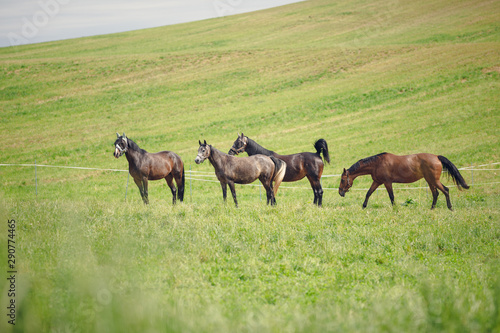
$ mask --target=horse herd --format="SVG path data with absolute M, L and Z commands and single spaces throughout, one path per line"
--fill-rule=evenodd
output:
M 259 179 L 266 190 L 267 204 L 275 205 L 277 191 L 282 181 L 287 182 L 297 181 L 307 177 L 314 192 L 314 204 L 321 206 L 323 193 L 320 181 L 324 166 L 323 159 L 330 164 L 327 142 L 323 139 L 317 140 L 314 145 L 316 153 L 305 152 L 289 155 L 280 155 L 264 148 L 242 133 L 237 138 L 227 154 L 204 142 L 199 141 L 198 153 L 194 161 L 199 164 L 208 159 L 214 168 L 222 189 L 224 202 L 227 195 L 227 185 L 230 188 L 235 205 L 238 206 L 234 184 L 247 184 Z M 385 153 L 381 153 L 358 161 L 342 173 L 339 188 L 339 194 L 344 197 L 351 187 L 355 178 L 364 175 L 371 175 L 373 182 L 367 193 L 363 205 L 364 209 L 372 193 L 382 184 L 386 187 L 392 204 L 394 204 L 394 197 L 392 183 L 411 183 L 423 178 L 427 181 L 433 196 L 431 209 L 435 208 L 439 190 L 445 195 L 448 208 L 452 210 L 449 194 L 449 189 L 440 182 L 440 177 L 443 170 L 447 171 L 459 189 L 469 188 L 456 166 L 443 156 L 424 153 L 401 156 Z M 184 163 L 178 155 L 169 151 L 149 153 L 142 149 L 124 133 L 120 136 L 117 132 L 114 155 L 116 159 L 125 154 L 129 164 L 129 172 L 138 187 L 144 203 L 148 205 L 148 180 L 165 179 L 172 193 L 174 205 L 177 199 L 183 202 L 185 183 Z M 238 158 L 234 156 L 246 151 L 249 156 Z

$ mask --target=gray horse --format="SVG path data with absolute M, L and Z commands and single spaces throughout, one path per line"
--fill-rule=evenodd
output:
M 260 180 L 266 190 L 267 198 L 267 204 L 276 205 L 275 196 L 279 186 L 283 179 L 286 169 L 286 163 L 278 158 L 261 155 L 239 158 L 223 153 L 207 143 L 199 141 L 199 147 L 197 156 L 195 162 L 199 164 L 208 159 L 215 169 L 215 173 L 222 187 L 224 201 L 226 201 L 227 193 L 227 185 L 229 185 L 236 207 L 238 206 L 234 184 L 248 184 L 258 179 Z

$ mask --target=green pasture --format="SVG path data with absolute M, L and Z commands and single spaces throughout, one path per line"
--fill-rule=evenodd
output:
M 345 1 L 311 0 L 263 11 L 153 29 L 0 49 L 0 165 L 0 181 L 0 282 L 0 332 L 500 332 L 500 216 L 499 212 L 500 28 L 500 1 Z M 237 186 L 239 209 L 235 208 L 230 197 L 226 205 L 210 164 L 194 164 L 199 139 L 226 152 L 241 131 L 265 147 L 283 154 L 314 150 L 313 142 L 322 137 L 328 142 L 332 163 L 325 165 L 323 208 L 316 208 L 308 181 L 281 184 L 276 207 L 267 207 L 261 186 Z M 338 195 L 339 174 L 358 160 L 384 151 L 399 154 L 425 152 L 444 155 L 460 169 L 472 189 L 460 192 L 444 174 L 442 180 L 450 189 L 454 212 L 448 211 L 442 193 L 435 210 L 430 210 L 432 199 L 424 182 L 395 186 L 396 204 L 393 208 L 383 187 L 373 194 L 365 211 L 361 207 L 370 177 L 359 177 L 344 199 Z M 187 177 L 184 202 L 172 207 L 165 181 L 150 182 L 150 205 L 144 206 L 131 178 L 127 189 L 127 173 L 107 169 L 127 170 L 126 159 L 112 157 L 115 132 L 125 133 L 147 151 L 172 150 L 184 159 Z M 8 227 L 7 220 L 16 220 L 16 326 L 8 324 Z M 45 165 L 96 169 L 52 168 Z

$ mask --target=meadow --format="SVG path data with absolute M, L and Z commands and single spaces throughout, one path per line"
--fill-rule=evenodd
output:
M 311 0 L 264 11 L 139 31 L 0 49 L 0 165 L 0 180 L 0 276 L 0 332 L 432 332 L 500 332 L 500 249 L 499 178 L 500 62 L 499 1 L 426 1 L 414 2 L 365 0 L 349 1 Z M 312 150 L 315 139 L 323 138 L 328 142 L 332 163 L 325 165 L 323 208 L 315 208 L 308 180 L 281 184 L 276 207 L 267 207 L 259 186 L 237 186 L 239 209 L 230 200 L 224 205 L 220 185 L 209 176 L 214 170 L 208 163 L 194 164 L 199 139 L 227 152 L 241 131 L 265 147 L 286 154 Z M 339 174 L 359 159 L 385 151 L 400 155 L 422 152 L 444 155 L 459 168 L 472 189 L 460 192 L 443 174 L 442 180 L 449 188 L 454 211 L 449 211 L 441 193 L 435 210 L 430 210 L 432 198 L 424 181 L 395 187 L 396 204 L 392 207 L 385 189 L 376 190 L 365 210 L 360 208 L 371 179 L 359 177 L 344 199 L 338 195 Z M 127 170 L 126 159 L 112 157 L 115 132 L 125 133 L 147 151 L 172 150 L 183 158 L 187 172 L 185 201 L 174 206 L 164 181 L 150 182 L 150 205 L 144 206 L 131 179 L 127 189 L 127 173 L 101 169 Z M 16 326 L 8 324 L 8 223 L 15 218 Z M 43 167 L 39 165 L 96 168 L 91 170 Z

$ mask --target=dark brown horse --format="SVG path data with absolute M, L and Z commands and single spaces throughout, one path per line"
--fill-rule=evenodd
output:
M 360 160 L 352 165 L 348 170 L 344 169 L 341 178 L 339 189 L 339 194 L 343 197 L 352 185 L 355 178 L 359 176 L 371 174 L 373 182 L 367 193 L 363 206 L 365 209 L 370 196 L 380 185 L 384 184 L 388 192 L 392 204 L 394 205 L 394 199 L 392 183 L 411 183 L 423 178 L 427 181 L 433 196 L 433 200 L 431 210 L 435 208 L 438 195 L 438 189 L 443 192 L 446 198 L 448 208 L 452 211 L 452 207 L 449 196 L 449 189 L 441 183 L 440 178 L 442 170 L 448 171 L 454 182 L 460 190 L 463 188 L 468 189 L 469 187 L 454 164 L 443 156 L 424 153 L 403 156 L 399 156 L 388 153 L 383 153 Z
M 125 132 L 121 137 L 117 132 L 117 138 L 114 144 L 115 148 L 114 155 L 117 158 L 125 154 L 129 164 L 129 171 L 140 191 L 141 196 L 145 204 L 149 204 L 148 193 L 148 180 L 154 180 L 165 179 L 172 192 L 174 205 L 176 202 L 176 191 L 178 199 L 182 202 L 184 195 L 185 180 L 184 167 L 182 160 L 177 154 L 169 151 L 164 151 L 156 153 L 149 153 L 141 148 L 129 138 L 126 137 Z M 173 183 L 174 178 L 177 185 L 177 190 Z
M 261 154 L 278 158 L 284 161 L 287 165 L 285 175 L 283 179 L 284 182 L 292 182 L 300 180 L 307 176 L 314 193 L 314 203 L 321 207 L 323 191 L 320 181 L 324 166 L 320 153 L 322 152 L 326 162 L 330 163 L 328 148 L 326 141 L 322 139 L 317 140 L 314 145 L 317 152 L 315 153 L 306 152 L 289 155 L 280 155 L 261 146 L 251 139 L 247 137 L 242 133 L 236 140 L 228 153 L 231 155 L 237 155 L 245 151 L 250 156 L 257 154 Z
M 214 167 L 216 176 L 220 182 L 222 188 L 224 201 L 226 201 L 227 191 L 227 185 L 229 185 L 236 207 L 238 206 L 234 184 L 248 184 L 258 179 L 260 180 L 266 190 L 267 198 L 267 204 L 276 205 L 275 196 L 285 174 L 286 164 L 281 160 L 277 158 L 260 155 L 242 158 L 237 158 L 224 153 L 209 145 L 204 141 L 203 145 L 199 140 L 199 145 L 198 154 L 195 161 L 198 164 L 202 163 L 207 158 Z M 273 187 L 273 181 L 275 182 Z

